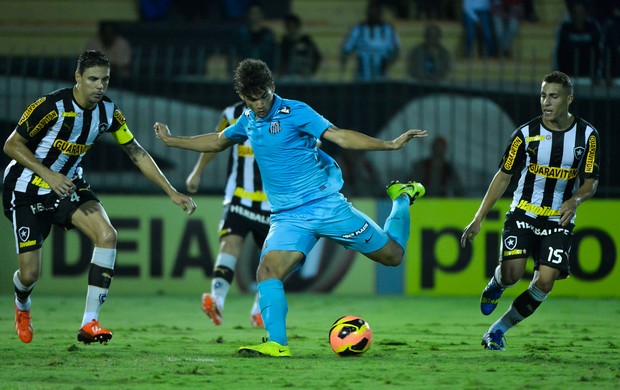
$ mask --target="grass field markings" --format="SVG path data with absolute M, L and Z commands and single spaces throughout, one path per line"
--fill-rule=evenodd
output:
M 172 356 L 168 356 L 165 360 L 169 362 L 190 362 L 213 363 L 217 362 L 217 360 L 212 358 L 181 357 Z

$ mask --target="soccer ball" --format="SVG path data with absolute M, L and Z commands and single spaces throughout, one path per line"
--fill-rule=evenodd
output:
M 348 315 L 340 318 L 334 322 L 329 331 L 329 339 L 330 345 L 333 351 L 340 356 L 359 356 L 368 350 L 371 344 L 372 338 L 372 332 L 369 324 L 363 319 L 357 316 Z

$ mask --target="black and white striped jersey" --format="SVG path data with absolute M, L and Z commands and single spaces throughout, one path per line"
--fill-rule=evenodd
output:
M 242 144 L 235 144 L 231 149 L 228 166 L 228 177 L 225 188 L 224 204 L 234 203 L 258 210 L 265 211 L 270 211 L 271 207 L 263 188 L 262 180 L 258 166 L 255 160 L 253 151 L 248 139 Z M 230 125 L 234 124 L 246 108 L 244 102 L 239 102 L 224 109 L 219 123 L 216 129 L 217 132 L 221 132 Z
M 548 130 L 542 122 L 542 117 L 538 117 L 514 131 L 499 168 L 507 174 L 521 173 L 510 207 L 511 212 L 523 213 L 531 217 L 553 221 L 559 221 L 560 215 L 559 211 L 561 204 L 572 196 L 580 186 L 580 179 L 591 178 L 598 179 L 600 162 L 600 144 L 598 132 L 592 125 L 577 116 L 572 126 L 566 130 L 560 131 Z
M 358 63 L 357 74 L 357 78 L 363 80 L 371 80 L 381 78 L 386 75 L 388 65 L 390 60 L 394 58 L 400 51 L 400 39 L 397 31 L 392 24 L 387 22 L 371 23 L 365 21 L 358 23 L 352 27 L 345 39 L 342 46 L 342 51 L 344 54 L 355 53 Z
M 131 141 L 133 137 L 128 129 L 123 115 L 109 98 L 104 97 L 93 110 L 83 109 L 74 98 L 72 88 L 64 88 L 44 96 L 28 106 L 21 117 L 15 130 L 27 140 L 26 146 L 43 165 L 70 178 L 82 177 L 82 169 L 80 165 L 83 157 L 102 133 L 110 132 L 118 143 L 123 144 Z M 25 193 L 31 195 L 45 195 L 51 191 L 50 186 L 31 170 L 12 160 L 4 171 L 4 182 L 5 190 Z

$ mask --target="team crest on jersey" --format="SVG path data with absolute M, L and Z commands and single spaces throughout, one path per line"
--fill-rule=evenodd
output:
M 19 237 L 22 242 L 26 242 L 29 239 L 30 231 L 29 227 L 20 227 L 18 231 Z
M 517 237 L 515 236 L 509 236 L 505 238 L 504 243 L 505 248 L 509 250 L 513 250 L 516 247 L 517 243 Z
M 574 148 L 574 155 L 575 159 L 580 160 L 584 154 L 585 152 L 585 148 L 581 146 Z
M 272 122 L 270 123 L 269 132 L 271 134 L 275 134 L 279 133 L 281 129 L 280 124 L 280 122 Z
M 103 134 L 108 127 L 108 124 L 106 123 L 100 123 L 98 128 L 98 132 L 100 135 Z
M 285 106 L 277 111 L 279 112 L 277 113 L 288 114 L 292 111 L 291 110 L 290 107 L 286 106 Z

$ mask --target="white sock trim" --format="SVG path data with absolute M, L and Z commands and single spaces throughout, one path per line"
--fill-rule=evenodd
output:
M 113 248 L 105 248 L 95 247 L 92 255 L 91 262 L 101 267 L 110 269 L 114 269 L 115 260 L 116 258 L 116 254 L 117 250 Z

